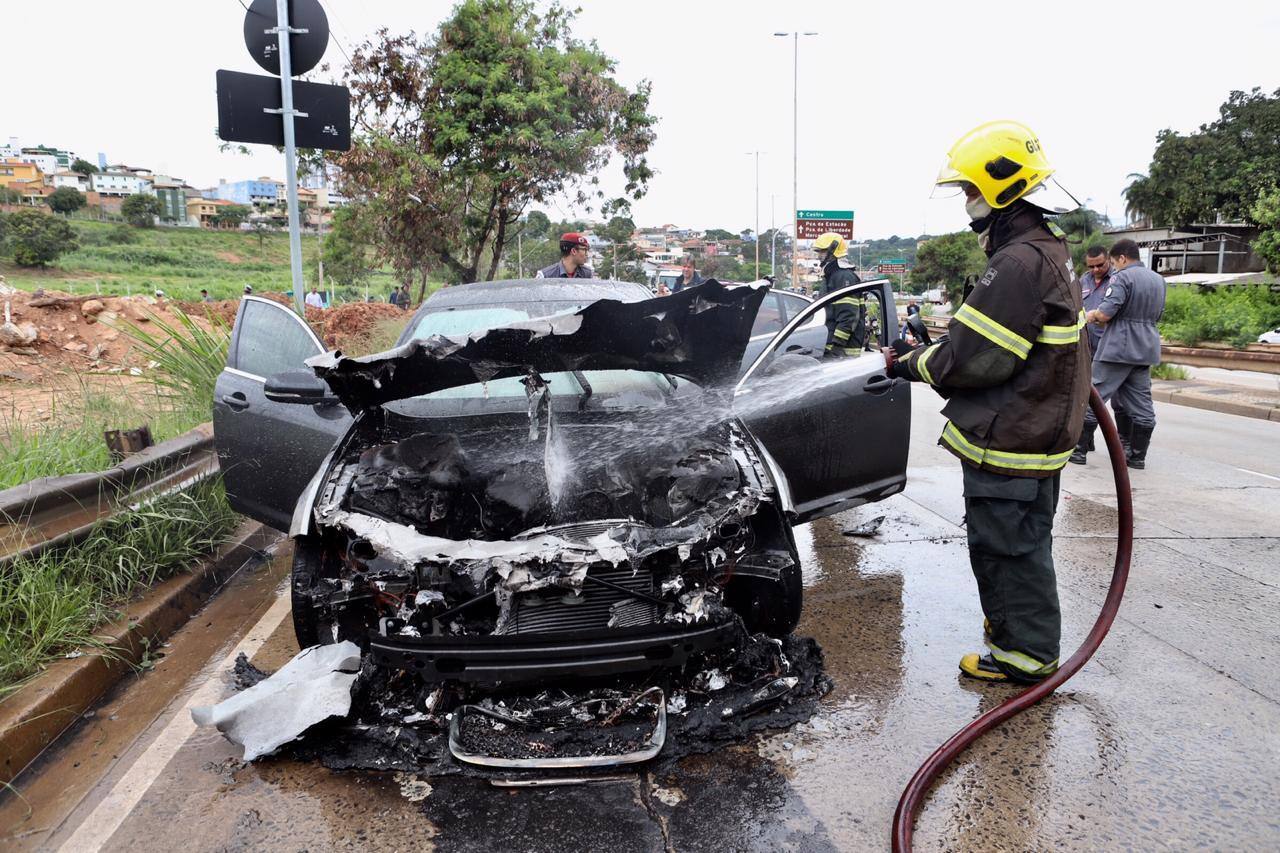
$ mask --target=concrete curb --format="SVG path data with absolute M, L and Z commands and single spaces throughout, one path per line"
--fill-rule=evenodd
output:
M 129 604 L 122 619 L 98 632 L 119 657 L 111 660 L 89 651 L 79 658 L 54 660 L 39 674 L 0 704 L 0 784 L 11 782 L 97 700 L 142 658 L 147 648 L 155 648 L 182 625 L 254 554 L 278 540 L 280 534 L 256 522 L 245 521 L 232 534 L 231 539 L 191 571 L 168 579 L 150 590 L 142 600 Z
M 1192 390 L 1182 390 L 1171 388 L 1153 388 L 1152 393 L 1153 400 L 1211 411 L 1270 421 L 1280 423 L 1280 405 L 1270 405 L 1254 404 L 1222 399 L 1203 394 L 1199 394 Z

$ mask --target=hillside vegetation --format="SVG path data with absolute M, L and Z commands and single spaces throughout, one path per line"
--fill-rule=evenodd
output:
M 92 292 L 115 295 L 148 294 L 160 289 L 173 299 L 196 300 L 202 287 L 215 299 L 238 297 L 247 283 L 257 291 L 284 291 L 290 289 L 288 234 L 279 232 L 212 231 L 207 229 L 164 227 L 141 229 L 118 223 L 71 220 L 80 248 L 62 256 L 47 269 L 31 269 L 0 262 L 0 271 L 11 285 L 28 290 L 43 288 L 82 294 Z M 304 274 L 308 285 L 316 280 L 318 247 L 315 234 L 302 236 Z M 374 299 L 385 300 L 395 280 L 387 271 L 376 271 L 370 276 L 369 293 Z M 364 289 L 339 295 L 351 300 L 364 299 Z

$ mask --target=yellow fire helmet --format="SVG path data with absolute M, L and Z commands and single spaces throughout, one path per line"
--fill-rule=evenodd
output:
M 841 258 L 846 255 L 847 247 L 844 238 L 833 232 L 827 232 L 822 234 L 813 242 L 812 247 L 817 252 L 825 252 L 828 248 L 832 249 L 832 256 L 836 258 Z
M 934 183 L 939 187 L 953 187 L 958 190 L 966 183 L 973 184 L 993 209 L 1004 209 L 1021 197 L 1049 213 L 1060 213 L 1079 208 L 1079 202 L 1052 177 L 1055 171 L 1034 132 L 1019 122 L 1003 120 L 985 123 L 965 134 L 950 149 L 946 162 Z

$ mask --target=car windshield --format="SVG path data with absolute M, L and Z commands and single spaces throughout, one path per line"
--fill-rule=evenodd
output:
M 497 303 L 428 309 L 413 328 L 410 339 L 423 339 L 436 335 L 459 337 L 476 334 L 512 323 L 575 312 L 585 307 L 586 303 L 570 301 L 548 301 L 542 302 Z M 672 382 L 662 374 L 630 370 L 588 370 L 582 372 L 590 388 L 592 396 L 617 397 L 630 394 L 663 395 L 671 393 L 674 389 Z M 525 390 L 520 377 L 508 377 L 441 390 L 412 399 L 429 400 L 525 397 Z M 571 371 L 544 374 L 552 395 L 580 395 L 586 390 Z

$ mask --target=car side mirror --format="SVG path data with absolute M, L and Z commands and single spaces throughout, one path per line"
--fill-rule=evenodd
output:
M 263 395 L 270 401 L 282 403 L 321 405 L 336 404 L 338 399 L 330 390 L 326 383 L 309 370 L 286 370 L 266 378 Z

